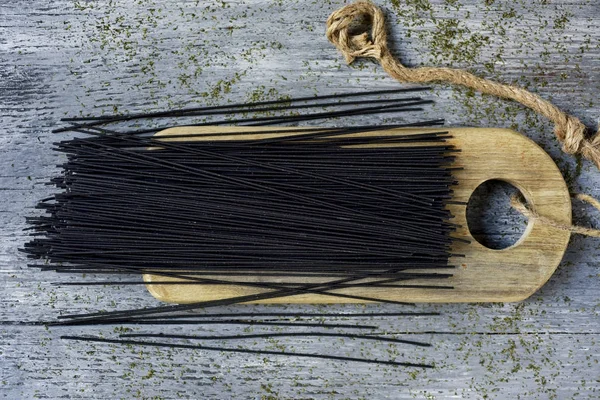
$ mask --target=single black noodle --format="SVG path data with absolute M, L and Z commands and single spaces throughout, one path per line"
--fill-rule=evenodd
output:
M 86 135 L 55 143 L 55 149 L 67 156 L 60 176 L 50 180 L 60 191 L 37 205 L 46 215 L 28 218 L 32 239 L 22 250 L 31 258 L 45 261 L 31 266 L 60 273 L 115 275 L 113 280 L 62 282 L 58 285 L 137 285 L 145 282 L 120 280 L 125 275 L 152 274 L 166 279 L 152 284 L 176 284 L 167 278 L 185 279 L 177 285 L 238 285 L 261 289 L 254 294 L 195 303 L 61 316 L 47 325 L 88 325 L 129 324 L 144 325 L 199 324 L 268 325 L 348 329 L 377 329 L 372 325 L 313 323 L 301 319 L 314 315 L 355 318 L 352 314 L 318 314 L 260 313 L 203 314 L 199 309 L 306 294 L 397 304 L 407 303 L 353 293 L 352 288 L 452 290 L 443 280 L 452 276 L 451 249 L 455 228 L 446 205 L 452 203 L 454 147 L 448 143 L 449 133 L 435 129 L 421 134 L 383 133 L 401 127 L 441 125 L 441 120 L 378 126 L 279 128 L 280 135 L 254 139 L 248 133 L 209 126 L 231 124 L 254 127 L 375 114 L 421 111 L 421 106 L 432 102 L 416 97 L 353 99 L 418 91 L 426 88 L 403 89 L 206 107 L 124 116 L 66 118 L 72 124 L 55 132 L 76 131 Z M 210 336 L 154 334 L 134 334 L 118 340 L 74 335 L 63 338 L 99 342 L 321 358 L 427 368 L 432 365 L 302 353 L 292 353 L 134 340 L 130 337 L 184 340 L 204 340 L 299 336 L 343 337 L 424 346 L 422 342 L 371 335 L 311 331 L 246 335 Z M 223 115 L 226 119 L 189 123 L 184 126 L 204 126 L 202 133 L 161 136 L 152 135 L 172 125 L 139 128 L 139 120 L 193 118 Z M 434 315 L 435 313 L 389 313 L 396 316 Z M 271 132 L 271 127 L 255 128 L 252 134 Z M 246 276 L 261 276 L 261 282 L 247 282 Z M 297 111 L 312 108 L 327 110 L 302 114 Z M 259 316 L 277 318 L 256 321 Z M 249 319 L 218 319 L 223 316 Z M 306 284 L 306 277 L 319 279 Z

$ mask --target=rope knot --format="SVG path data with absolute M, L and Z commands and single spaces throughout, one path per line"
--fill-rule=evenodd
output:
M 594 162 L 597 167 L 600 168 L 600 131 L 598 131 L 589 139 L 583 141 L 581 148 L 581 154 L 586 158 Z
M 380 60 L 385 52 L 388 51 L 387 44 L 387 35 L 385 25 L 385 19 L 382 11 L 376 6 L 369 1 L 363 0 L 346 6 L 336 11 L 328 17 L 326 34 L 329 41 L 335 45 L 345 58 L 348 64 L 352 63 L 357 57 L 371 57 Z M 370 32 L 354 33 L 361 19 L 366 20 L 370 26 Z
M 560 122 L 556 122 L 555 133 L 558 138 L 562 143 L 562 148 L 565 153 L 572 154 L 580 154 L 594 163 L 600 168 L 600 132 L 598 132 L 589 139 L 586 137 L 589 130 L 586 127 L 579 119 L 570 115 L 565 114 Z
M 587 129 L 583 123 L 577 118 L 565 114 L 563 119 L 560 123 L 556 123 L 555 130 L 555 134 L 562 143 L 563 151 L 569 154 L 577 154 L 581 152 L 582 146 L 586 139 L 585 134 Z

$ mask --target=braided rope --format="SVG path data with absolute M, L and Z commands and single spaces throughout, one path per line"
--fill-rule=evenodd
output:
M 555 124 L 554 133 L 562 145 L 563 151 L 569 154 L 580 154 L 600 168 L 600 131 L 586 139 L 587 127 L 577 118 L 567 114 L 541 97 L 522 88 L 499 83 L 478 77 L 468 72 L 459 69 L 426 67 L 408 68 L 401 64 L 391 53 L 388 47 L 385 19 L 383 11 L 368 0 L 359 0 L 332 13 L 327 22 L 327 37 L 341 52 L 349 64 L 359 57 L 370 57 L 378 60 L 386 72 L 400 82 L 424 83 L 429 82 L 446 82 L 470 88 L 486 94 L 517 101 L 551 120 Z M 355 20 L 361 17 L 369 18 L 372 26 L 370 34 L 365 33 L 354 35 L 350 33 L 350 29 Z

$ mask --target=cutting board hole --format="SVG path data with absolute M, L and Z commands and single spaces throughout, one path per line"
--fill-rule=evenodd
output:
M 467 222 L 469 230 L 474 239 L 487 248 L 498 250 L 507 248 L 515 244 L 523 235 L 527 227 L 527 219 L 521 214 L 510 206 L 510 197 L 519 191 L 515 186 L 500 180 L 489 180 L 478 186 L 472 194 L 468 202 L 466 212 Z

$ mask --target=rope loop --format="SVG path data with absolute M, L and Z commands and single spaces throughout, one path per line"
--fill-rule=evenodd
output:
M 600 238 L 600 229 L 591 228 L 575 225 L 568 225 L 560 223 L 548 217 L 540 215 L 535 210 L 530 208 L 518 193 L 510 197 L 510 203 L 513 208 L 529 219 L 537 221 L 543 225 L 550 226 L 561 230 L 586 236 Z M 578 193 L 570 195 L 574 198 L 589 204 L 597 210 L 600 211 L 600 202 L 594 198 L 588 195 Z
M 356 58 L 363 57 L 371 57 L 379 60 L 387 49 L 387 32 L 383 15 L 380 9 L 370 2 L 360 1 L 349 5 L 333 13 L 328 20 L 327 38 L 342 52 L 348 64 L 352 63 Z M 368 20 L 371 26 L 370 34 L 366 32 L 358 34 L 353 34 L 351 30 L 353 26 L 360 18 L 364 18 Z

